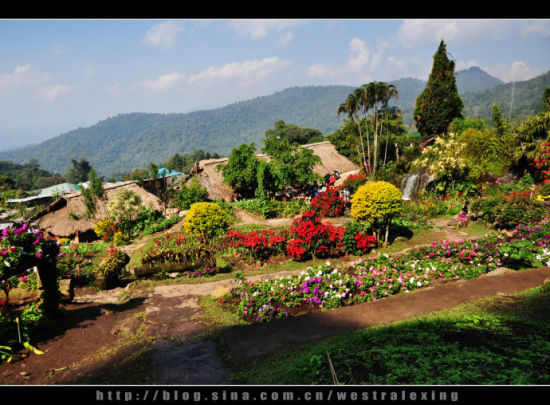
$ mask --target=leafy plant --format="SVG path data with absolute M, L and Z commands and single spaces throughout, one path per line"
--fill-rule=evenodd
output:
M 101 277 L 109 279 L 117 280 L 120 276 L 124 268 L 130 259 L 128 255 L 121 250 L 111 245 L 104 254 L 100 262 L 96 268 L 96 274 Z
M 208 190 L 200 185 L 200 181 L 197 177 L 193 177 L 189 184 L 182 184 L 180 190 L 176 193 L 174 202 L 176 206 L 182 209 L 187 210 L 191 207 L 191 205 L 197 202 L 203 202 L 208 200 Z
M 357 220 L 362 220 L 372 224 L 374 231 L 374 235 L 377 239 L 381 238 L 382 231 L 385 227 L 386 233 L 383 244 L 387 244 L 388 238 L 389 227 L 392 218 L 400 213 L 402 204 L 401 193 L 395 186 L 390 183 L 380 181 L 376 182 L 372 182 L 362 185 L 352 197 L 351 201 L 352 205 L 351 210 L 352 217 Z
M 204 202 L 200 202 L 192 205 L 185 218 L 184 227 L 189 234 L 198 235 L 209 237 L 226 232 L 229 226 L 229 218 L 223 209 L 215 203 Z

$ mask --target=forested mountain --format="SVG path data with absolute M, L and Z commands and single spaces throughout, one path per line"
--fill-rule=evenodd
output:
M 20 163 L 36 158 L 41 168 L 53 172 L 65 173 L 72 159 L 86 158 L 100 175 L 106 176 L 148 166 L 150 162 L 160 163 L 165 162 L 176 153 L 190 153 L 199 148 L 205 151 L 228 155 L 232 148 L 244 143 L 256 142 L 259 146 L 267 130 L 272 129 L 275 122 L 281 120 L 288 124 L 318 129 L 325 135 L 336 130 L 342 123 L 335 112 L 337 108 L 355 88 L 347 86 L 311 86 L 290 88 L 274 94 L 232 104 L 221 108 L 187 113 L 158 114 L 146 113 L 123 114 L 109 118 L 87 128 L 79 128 L 38 144 L 13 151 L 0 153 L 0 160 L 8 160 Z M 501 105 L 503 113 L 507 115 L 512 87 L 514 92 L 512 118 L 528 115 L 538 111 L 544 89 L 550 86 L 550 72 L 529 81 L 506 85 L 477 68 L 456 72 L 458 89 L 463 99 L 467 115 L 478 116 L 490 120 L 490 105 L 495 102 Z M 391 82 L 399 92 L 397 104 L 405 114 L 405 123 L 410 127 L 415 100 L 427 82 L 418 79 L 406 78 Z M 491 84 L 497 87 L 487 89 Z M 474 92 L 467 90 L 482 89 Z
M 457 86 L 459 93 L 476 92 L 492 88 L 505 83 L 501 80 L 489 75 L 478 67 L 472 67 L 468 69 L 459 71 L 455 73 Z
M 465 106 L 465 115 L 473 117 L 480 117 L 488 121 L 491 119 L 491 106 L 494 102 L 499 105 L 505 118 L 508 118 L 515 122 L 520 121 L 530 115 L 540 112 L 544 107 L 542 97 L 545 89 L 550 87 L 550 71 L 544 74 L 530 80 L 504 84 L 478 92 L 468 92 L 461 95 L 463 101 Z

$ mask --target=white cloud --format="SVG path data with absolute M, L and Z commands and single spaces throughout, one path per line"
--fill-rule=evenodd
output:
M 160 23 L 155 25 L 148 30 L 142 40 L 143 43 L 156 47 L 163 49 L 170 49 L 175 45 L 176 39 L 177 34 L 183 29 L 180 23 L 171 21 Z
M 5 97 L 10 97 L 20 95 L 34 97 L 49 102 L 55 101 L 57 97 L 68 92 L 71 87 L 61 84 L 51 84 L 51 76 L 47 73 L 38 72 L 33 69 L 29 63 L 25 65 L 19 65 L 15 67 L 12 73 L 0 74 L 0 89 Z
M 260 39 L 266 36 L 271 31 L 283 31 L 289 28 L 304 23 L 300 20 L 279 20 L 261 19 L 259 20 L 248 19 L 244 20 L 233 20 L 227 23 L 227 26 L 235 30 L 239 36 L 248 36 L 253 39 Z
M 421 43 L 436 43 L 443 40 L 447 43 L 452 42 L 466 44 L 481 40 L 490 40 L 499 39 L 510 33 L 513 28 L 513 23 L 505 21 L 493 20 L 483 20 L 479 19 L 471 20 L 428 20 L 417 19 L 413 20 L 405 20 L 399 29 L 397 36 L 401 43 L 406 47 Z
M 529 68 L 524 61 L 516 61 L 509 65 L 501 64 L 490 67 L 481 68 L 489 74 L 502 80 L 505 82 L 520 81 L 528 80 L 533 78 L 543 73 L 538 70 Z
M 50 103 L 56 100 L 58 96 L 68 93 L 71 87 L 59 84 L 55 84 L 57 85 L 47 86 L 41 87 L 38 92 L 38 97 Z
M 185 74 L 176 72 L 172 72 L 161 76 L 157 80 L 151 81 L 142 81 L 141 86 L 154 91 L 164 92 L 169 90 L 182 81 L 186 76 Z
M 343 74 L 359 72 L 367 67 L 370 57 L 370 53 L 366 46 L 365 42 L 357 38 L 353 38 L 350 42 L 349 47 L 351 54 L 350 56 L 344 65 L 337 67 L 333 67 L 323 64 L 316 64 L 309 67 L 308 72 L 308 76 L 322 78 L 332 78 Z
M 26 75 L 30 71 L 31 67 L 30 63 L 25 65 L 19 65 L 15 67 L 12 73 L 2 74 L 0 76 L 0 88 L 4 87 L 15 86 L 23 83 Z
M 265 77 L 288 66 L 290 62 L 281 60 L 277 57 L 272 57 L 259 60 L 247 60 L 243 62 L 237 62 L 229 63 L 219 67 L 211 66 L 200 72 L 189 77 L 189 84 L 211 85 L 215 81 L 233 79 L 237 79 L 254 80 Z

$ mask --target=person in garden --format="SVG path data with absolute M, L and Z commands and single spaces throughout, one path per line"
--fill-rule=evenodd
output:
M 344 202 L 347 208 L 348 207 L 350 206 L 350 193 L 348 188 L 346 187 L 344 190 L 343 194 Z

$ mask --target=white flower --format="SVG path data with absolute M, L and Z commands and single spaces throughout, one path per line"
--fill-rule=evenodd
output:
M 417 286 L 420 287 L 422 286 L 422 282 L 418 281 L 420 282 L 417 282 Z
M 327 266 L 330 266 L 330 262 L 328 260 L 326 263 Z

